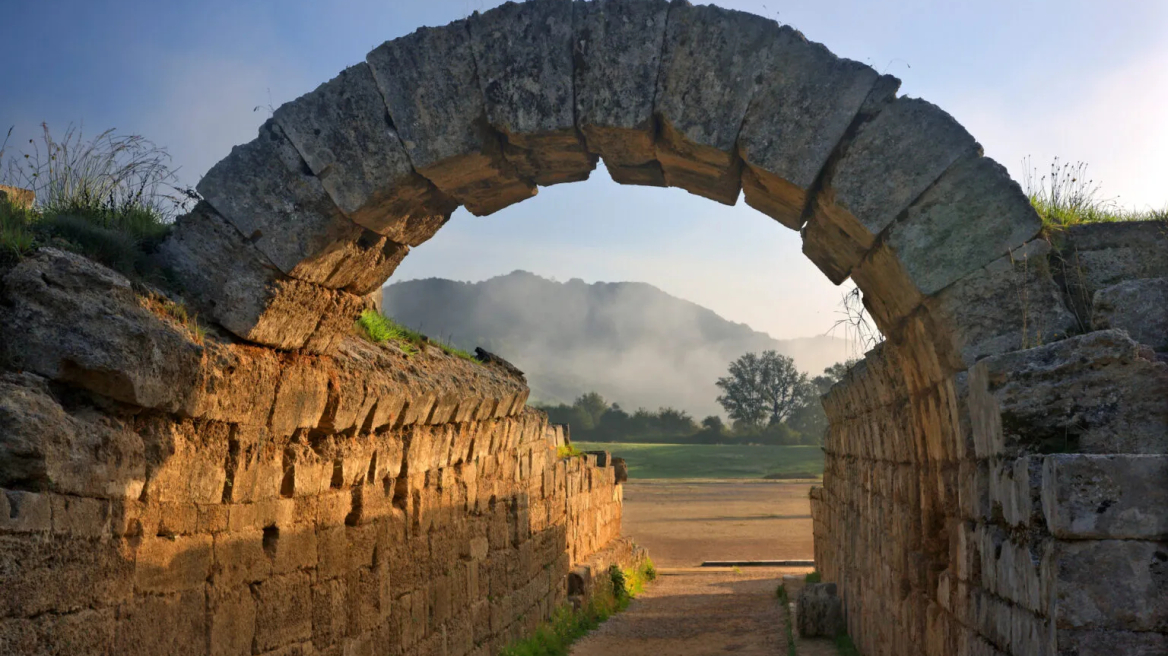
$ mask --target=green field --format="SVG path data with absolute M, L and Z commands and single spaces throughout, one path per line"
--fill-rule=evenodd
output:
M 771 473 L 789 477 L 800 474 L 823 475 L 823 451 L 817 446 L 690 445 L 575 442 L 574 446 L 583 451 L 605 450 L 627 461 L 630 479 L 708 478 L 723 479 L 760 479 Z

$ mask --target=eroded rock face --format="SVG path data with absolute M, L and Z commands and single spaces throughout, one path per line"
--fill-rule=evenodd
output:
M 6 311 L 0 317 L 0 332 L 4 333 L 3 358 L 10 369 L 32 371 L 42 376 L 86 388 L 113 399 L 136 405 L 176 411 L 182 406 L 181 394 L 174 381 L 194 381 L 200 365 L 203 348 L 140 305 L 139 294 L 125 277 L 78 255 L 53 249 L 43 249 L 5 274 L 1 293 Z
M 1057 451 L 1091 453 L 1168 454 L 1168 364 L 1156 361 L 1149 349 L 1142 347 L 1121 331 L 1109 330 L 1090 333 L 1044 346 L 985 359 L 972 369 L 970 402 L 974 441 L 984 453 Z

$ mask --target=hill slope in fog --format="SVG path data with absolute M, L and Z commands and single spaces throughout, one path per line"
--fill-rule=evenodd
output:
M 697 417 L 720 413 L 714 381 L 725 374 L 729 363 L 746 352 L 773 349 L 794 359 L 798 369 L 814 374 L 847 357 L 845 340 L 824 336 L 779 341 L 746 325 L 729 321 L 706 308 L 673 296 L 645 283 L 628 282 L 587 284 L 577 278 L 561 284 L 524 271 L 518 271 L 474 284 L 436 278 L 398 282 L 383 289 L 384 314 L 406 325 L 469 350 L 478 345 L 507 359 L 526 372 L 534 401 L 570 403 L 579 393 L 594 390 L 627 408 L 671 406 L 684 409 Z

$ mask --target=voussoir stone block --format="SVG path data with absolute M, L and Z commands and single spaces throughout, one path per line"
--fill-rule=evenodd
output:
M 537 190 L 532 182 L 519 176 L 503 154 L 499 136 L 488 125 L 485 102 L 479 85 L 468 26 L 465 20 L 437 28 L 422 28 L 409 35 L 385 43 L 368 54 L 367 60 L 406 151 L 416 170 L 476 215 L 485 216 L 534 195 Z
M 978 362 L 970 371 L 970 409 L 973 437 L 979 454 L 1054 452 L 1168 454 L 1168 364 L 1156 361 L 1150 350 L 1137 344 L 1120 330 L 1097 331 L 1039 347 L 988 357 Z
M 1043 465 L 1042 505 L 1048 528 L 1055 537 L 1073 539 L 1139 539 L 1168 540 L 1168 455 L 1111 455 L 1057 454 L 1045 457 Z
M 656 153 L 668 184 L 731 206 L 736 202 L 741 188 L 741 162 L 736 151 L 737 138 L 749 105 L 765 73 L 771 65 L 778 42 L 790 38 L 794 31 L 760 16 L 709 5 L 695 7 L 687 2 L 677 2 L 670 7 L 656 88 L 655 107 L 660 130 Z
M 746 203 L 794 230 L 802 227 L 807 194 L 831 155 L 866 104 L 878 106 L 892 100 L 900 81 L 890 76 L 880 76 L 871 68 L 858 62 L 837 57 L 821 44 L 809 41 L 800 32 L 784 31 L 776 46 L 774 57 L 745 116 L 738 140 L 739 153 L 745 164 L 742 182 Z
M 573 59 L 573 2 L 569 0 L 531 0 L 521 3 L 509 2 L 484 13 L 473 15 L 468 21 L 472 48 L 488 121 L 505 139 L 505 156 L 522 176 L 542 185 L 585 180 L 596 165 L 596 157 L 587 152 L 577 133 L 574 114 Z
M 877 236 L 952 165 L 960 158 L 981 155 L 981 146 L 949 114 L 924 100 L 899 97 L 862 126 L 825 179 L 823 188 L 813 201 L 812 215 L 804 234 L 804 252 L 836 285 L 843 281 L 875 243 Z
M 380 250 L 385 245 L 361 239 L 363 230 L 347 218 L 331 199 L 318 178 L 310 172 L 300 154 L 275 121 L 269 120 L 260 128 L 258 137 L 249 143 L 233 148 L 231 154 L 212 167 L 197 185 L 197 189 L 209 205 L 250 241 L 273 265 L 291 277 L 336 288 L 346 286 L 351 281 L 335 279 L 334 272 L 341 261 L 355 255 L 352 251 L 373 248 Z
M 986 265 L 924 300 L 920 314 L 924 317 L 939 354 L 954 371 L 965 369 L 983 357 L 1054 342 L 1076 331 L 1078 323 L 1064 303 L 1060 290 L 1052 278 L 1048 257 L 1052 247 L 1045 239 L 1035 239 Z
M 667 0 L 597 0 L 590 2 L 574 2 L 574 32 L 573 42 L 576 121 L 591 151 L 601 155 L 613 180 L 623 184 L 665 186 L 664 176 L 656 159 L 654 109 L 654 92 L 657 80 L 667 17 L 670 5 Z
M 932 295 L 1020 247 L 1040 233 L 1041 221 L 1020 187 L 1001 165 L 989 158 L 964 158 L 948 170 L 908 208 L 904 216 L 889 227 L 885 238 L 852 272 L 852 278 L 863 291 L 879 321 L 891 325 L 920 305 L 924 297 Z
M 457 205 L 415 171 L 389 118 L 386 106 L 368 65 L 363 62 L 343 70 L 335 79 L 321 85 L 316 90 L 278 108 L 273 117 L 340 210 L 353 222 L 400 244 L 416 246 L 428 239 L 446 220 Z
M 283 275 L 236 229 L 205 203 L 200 203 L 191 213 L 179 219 L 172 234 L 160 247 L 161 258 L 179 276 L 189 300 L 195 301 L 202 312 L 239 337 L 254 342 L 283 349 L 306 349 L 317 352 L 329 350 L 347 332 L 365 304 L 361 297 L 338 290 L 332 290 Z

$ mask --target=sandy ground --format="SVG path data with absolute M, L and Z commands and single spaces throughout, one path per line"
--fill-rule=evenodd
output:
M 574 645 L 571 651 L 572 656 L 704 656 L 726 654 L 741 656 L 782 656 L 786 654 L 782 606 L 774 595 L 782 573 L 787 570 L 748 568 L 739 573 L 726 570 L 665 570 L 630 606 Z
M 811 483 L 695 480 L 691 481 L 630 481 L 625 484 L 622 532 L 647 549 L 658 568 L 693 567 L 707 560 L 788 560 L 813 558 L 812 527 L 808 494 Z

